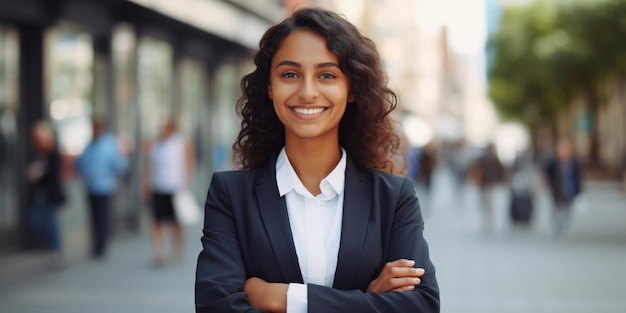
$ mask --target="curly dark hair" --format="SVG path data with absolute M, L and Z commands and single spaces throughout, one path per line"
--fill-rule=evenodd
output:
M 242 96 L 237 103 L 237 112 L 242 117 L 241 130 L 233 146 L 234 162 L 246 169 L 262 167 L 272 158 L 276 157 L 285 143 L 285 129 L 276 114 L 271 100 L 268 95 L 268 88 L 272 59 L 284 39 L 295 30 L 303 28 L 313 31 L 324 37 L 329 51 L 338 57 L 340 68 L 351 80 L 351 93 L 354 98 L 354 103 L 348 105 L 339 126 L 339 143 L 358 166 L 368 169 L 377 169 L 398 174 L 404 174 L 406 170 L 406 161 L 404 154 L 406 147 L 390 114 L 397 106 L 397 96 L 387 85 L 388 80 L 374 42 L 360 34 L 357 28 L 340 15 L 324 9 L 316 8 L 306 8 L 297 10 L 289 17 L 268 29 L 262 38 L 254 59 L 256 69 L 241 80 Z

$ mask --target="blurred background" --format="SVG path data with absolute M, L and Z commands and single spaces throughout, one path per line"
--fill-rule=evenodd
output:
M 239 79 L 253 68 L 251 54 L 265 30 L 299 6 L 322 6 L 343 14 L 377 44 L 393 89 L 400 95 L 397 115 L 411 147 L 407 155 L 426 222 L 426 232 L 441 288 L 442 312 L 626 312 L 626 111 L 626 0 L 253 0 L 0 0 L 0 312 L 192 312 L 195 258 L 200 250 L 201 224 L 186 228 L 186 260 L 157 269 L 151 267 L 150 216 L 141 192 L 149 143 L 155 140 L 165 119 L 175 117 L 181 133 L 193 143 L 197 163 L 193 190 L 202 202 L 213 172 L 232 168 L 230 148 L 240 128 L 234 105 L 240 94 Z M 94 263 L 88 258 L 89 225 L 83 184 L 74 171 L 73 162 L 92 139 L 91 120 L 104 118 L 126 152 L 131 165 L 114 196 L 111 252 L 106 260 Z M 29 135 L 33 122 L 44 119 L 53 125 L 62 157 L 63 186 L 69 196 L 59 213 L 65 263 L 63 270 L 49 270 L 40 243 L 29 228 L 27 166 L 37 156 Z M 581 193 L 571 200 L 567 232 L 555 234 L 555 205 L 544 165 L 554 156 L 558 138 L 568 137 L 581 170 Z M 484 180 L 492 171 L 493 181 Z

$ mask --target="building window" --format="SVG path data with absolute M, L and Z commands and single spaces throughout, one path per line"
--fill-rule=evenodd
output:
M 16 177 L 16 155 L 18 134 L 17 131 L 17 115 L 19 107 L 19 36 L 17 30 L 12 28 L 0 25 L 0 232 L 9 230 L 17 226 L 17 193 L 15 185 Z
M 141 132 L 145 139 L 150 140 L 157 137 L 161 125 L 167 117 L 174 117 L 174 106 L 172 93 L 173 63 L 173 52 L 171 46 L 166 42 L 150 37 L 143 37 L 139 40 L 138 51 L 138 80 L 139 102 L 141 113 L 141 121 L 142 127 Z
M 59 145 L 62 152 L 69 155 L 77 155 L 81 153 L 91 139 L 91 117 L 93 109 L 93 66 L 94 62 L 93 45 L 93 40 L 90 35 L 72 26 L 63 24 L 50 29 L 46 34 L 46 44 L 45 48 L 46 54 L 46 76 L 47 98 L 49 105 L 49 115 L 59 135 Z

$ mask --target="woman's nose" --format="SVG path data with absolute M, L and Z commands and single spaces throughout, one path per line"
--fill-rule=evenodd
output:
M 317 86 L 314 80 L 315 79 L 304 79 L 301 86 L 299 94 L 300 98 L 306 103 L 311 103 L 318 97 L 319 93 Z

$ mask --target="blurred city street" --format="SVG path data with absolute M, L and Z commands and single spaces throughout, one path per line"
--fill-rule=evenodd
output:
M 250 97 L 252 71 L 263 72 L 253 52 L 263 46 L 266 32 L 302 7 L 319 6 L 344 16 L 360 33 L 375 44 L 387 86 L 397 94 L 381 102 L 397 108 L 391 114 L 407 144 L 408 177 L 414 177 L 425 223 L 425 233 L 440 289 L 441 313 L 578 313 L 626 313 L 626 40 L 626 0 L 565 1 L 529 0 L 236 0 L 0 0 L 0 313 L 193 312 L 196 260 L 201 248 L 202 223 L 186 228 L 184 259 L 154 266 L 162 238 L 180 238 L 181 232 L 168 232 L 164 237 L 153 223 L 168 195 L 189 185 L 203 204 L 212 173 L 251 163 L 236 152 L 255 130 L 240 114 L 258 99 L 273 104 L 263 85 L 259 97 Z M 351 83 L 345 92 L 354 96 L 363 82 L 377 82 L 350 69 L 362 53 L 351 48 L 345 57 L 328 38 L 324 55 L 334 54 Z M 100 141 L 103 129 L 110 140 L 107 151 L 123 155 L 128 165 L 113 172 L 102 162 L 77 162 Z M 173 164 L 159 165 L 165 141 L 173 138 L 176 147 L 184 147 L 184 158 L 176 151 Z M 348 128 L 341 126 L 341 145 L 349 137 L 360 145 L 368 136 L 343 136 Z M 92 258 L 100 255 L 109 231 L 113 234 L 104 259 Z M 554 214 L 554 207 L 567 208 L 573 202 L 571 214 Z M 512 214 L 522 220 L 531 215 L 528 225 L 512 224 Z M 180 174 L 177 187 L 171 174 L 169 170 Z M 181 246 L 167 240 L 168 251 Z M 400 157 L 387 150 L 394 163 Z M 377 69 L 369 58 L 366 67 Z M 353 47 L 370 49 L 370 43 Z M 94 122 L 104 124 L 98 132 Z M 369 108 L 353 112 L 375 112 Z
M 440 168 L 434 173 L 432 197 L 421 196 L 426 224 L 426 237 L 430 244 L 432 260 L 437 267 L 443 313 L 536 312 L 556 313 L 561 312 L 623 312 L 626 308 L 626 267 L 626 213 L 625 198 L 612 183 L 590 181 L 586 183 L 585 203 L 581 204 L 575 213 L 570 233 L 558 240 L 552 237 L 550 225 L 550 207 L 545 192 L 539 189 L 535 198 L 537 204 L 531 229 L 513 229 L 508 225 L 506 211 L 507 188 L 500 188 L 496 198 L 496 222 L 492 232 L 488 233 L 481 229 L 480 206 L 476 190 L 467 184 L 457 190 L 450 172 Z M 193 295 L 195 260 L 200 248 L 200 225 L 188 229 L 186 259 L 180 264 L 169 263 L 161 268 L 154 268 L 150 262 L 151 245 L 148 233 L 119 238 L 113 243 L 109 258 L 102 262 L 74 260 L 62 271 L 22 270 L 22 276 L 0 281 L 0 307 L 2 312 L 56 313 L 93 312 L 194 312 Z

